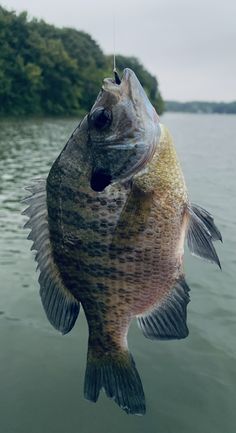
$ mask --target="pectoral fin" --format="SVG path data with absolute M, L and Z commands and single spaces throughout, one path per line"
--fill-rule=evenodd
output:
M 187 243 L 191 253 L 196 256 L 203 258 L 211 262 L 214 262 L 221 268 L 220 262 L 214 246 L 213 241 L 222 240 L 221 234 L 215 224 L 212 215 L 205 210 L 199 206 L 195 205 L 190 205 L 187 210 L 189 221 L 188 225 L 187 238 Z
M 31 248 L 37 251 L 36 258 L 40 272 L 39 278 L 40 288 L 40 294 L 43 306 L 49 321 L 55 328 L 65 334 L 69 332 L 73 327 L 79 313 L 79 303 L 65 286 L 53 258 L 48 226 L 46 196 L 46 180 L 40 179 L 32 186 L 27 188 L 32 194 L 23 201 L 30 206 L 22 213 L 30 218 L 24 227 L 32 229 L 27 238 L 33 240 L 33 244 Z
M 222 238 L 221 234 L 219 230 L 216 226 L 214 222 L 213 216 L 207 211 L 198 205 L 192 203 L 191 206 L 192 211 L 198 216 L 205 225 L 210 233 L 212 237 L 212 240 L 215 241 L 220 240 L 222 243 Z

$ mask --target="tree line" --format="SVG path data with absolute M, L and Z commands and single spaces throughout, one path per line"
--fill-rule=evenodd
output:
M 223 102 L 215 102 L 197 101 L 185 102 L 169 101 L 165 101 L 165 107 L 166 111 L 179 112 L 202 113 L 208 113 L 231 114 L 236 114 L 236 101 L 228 102 L 229 103 Z
M 89 34 L 70 28 L 58 28 L 41 20 L 33 19 L 29 20 L 26 12 L 17 14 L 13 11 L 9 11 L 0 6 L 0 116 L 37 115 L 82 115 L 91 109 L 100 88 L 103 78 L 111 76 L 112 64 L 112 56 L 106 56 L 98 45 Z M 118 55 L 116 59 L 118 70 L 122 71 L 123 67 L 129 67 L 134 70 L 159 114 L 164 111 L 164 104 L 159 89 L 157 79 L 147 71 L 137 58 Z

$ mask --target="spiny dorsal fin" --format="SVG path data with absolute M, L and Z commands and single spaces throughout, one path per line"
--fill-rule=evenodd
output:
M 156 305 L 152 311 L 145 315 L 138 317 L 138 323 L 145 337 L 151 339 L 156 340 L 182 339 L 187 337 L 189 332 L 186 324 L 187 312 L 187 305 L 190 301 L 189 294 L 190 290 L 183 276 L 177 281 L 175 286 L 158 305 Z
M 187 210 L 189 219 L 187 234 L 187 243 L 191 253 L 194 255 L 215 263 L 221 268 L 220 262 L 212 241 L 219 240 L 223 241 L 221 235 L 214 222 L 213 217 L 206 211 L 202 208 L 196 205 L 191 205 L 193 206 L 188 206 Z
M 27 239 L 33 240 L 33 244 L 31 248 L 37 251 L 36 258 L 40 272 L 39 279 L 41 300 L 47 316 L 51 324 L 58 330 L 65 334 L 69 332 L 73 327 L 79 313 L 79 303 L 65 286 L 62 280 L 58 269 L 54 261 L 52 251 L 50 240 L 48 224 L 48 217 L 46 199 L 46 179 L 37 179 L 35 184 L 26 188 L 33 194 L 22 201 L 30 206 L 22 212 L 30 218 L 24 227 L 32 229 Z

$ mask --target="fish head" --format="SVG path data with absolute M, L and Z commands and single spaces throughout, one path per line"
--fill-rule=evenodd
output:
M 125 182 L 132 178 L 135 174 L 142 170 L 151 159 L 154 153 L 160 137 L 160 128 L 158 115 L 149 100 L 144 90 L 134 72 L 130 69 L 126 68 L 123 73 L 123 77 L 119 84 L 114 80 L 110 78 L 104 79 L 102 88 L 88 116 L 88 141 L 92 164 L 91 187 L 96 191 L 103 191 L 109 184 L 117 182 Z

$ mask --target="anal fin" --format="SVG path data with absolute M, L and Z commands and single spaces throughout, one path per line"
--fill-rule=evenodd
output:
M 28 239 L 33 240 L 33 244 L 31 248 L 37 251 L 35 259 L 38 263 L 38 268 L 40 271 L 39 279 L 41 300 L 48 319 L 53 326 L 63 334 L 68 333 L 73 327 L 79 313 L 79 303 L 67 288 L 62 280 L 59 270 L 54 260 L 50 239 L 48 224 L 48 218 L 46 198 L 46 181 L 40 178 L 33 186 L 26 188 L 33 194 L 22 201 L 27 203 L 29 207 L 22 213 L 30 218 L 24 226 L 31 229 Z
M 152 311 L 145 315 L 138 317 L 138 323 L 145 337 L 149 339 L 158 340 L 182 339 L 187 337 L 189 332 L 186 322 L 187 314 L 187 305 L 190 301 L 189 294 L 190 290 L 183 276 L 176 282 L 175 286 L 167 295 L 160 304 L 156 305 Z

